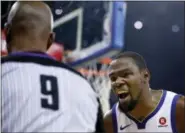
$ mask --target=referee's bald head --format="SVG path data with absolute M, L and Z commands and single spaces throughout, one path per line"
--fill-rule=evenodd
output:
M 54 37 L 52 32 L 53 28 L 53 16 L 51 11 L 49 7 L 44 2 L 38 1 L 18 1 L 13 4 L 9 13 L 6 27 L 7 41 L 9 49 L 10 50 L 16 46 L 20 48 L 27 47 L 31 49 L 29 50 L 40 50 L 45 51 L 49 46 L 47 45 L 52 45 L 49 43 L 52 43 Z M 15 42 L 24 42 L 24 47 L 23 44 L 15 44 Z M 39 46 L 34 46 L 34 44 L 38 44 L 39 42 Z M 44 43 L 46 49 L 44 50 Z M 32 43 L 32 47 L 31 44 L 28 43 Z

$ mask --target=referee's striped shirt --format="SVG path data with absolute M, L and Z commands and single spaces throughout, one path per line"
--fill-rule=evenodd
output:
M 18 52 L 2 58 L 1 62 L 2 70 L 1 76 L 2 80 L 2 99 L 1 107 L 2 109 L 2 115 L 1 119 L 3 132 L 102 132 L 103 130 L 102 115 L 99 102 L 98 102 L 96 94 L 90 84 L 77 72 L 66 65 L 58 62 L 54 60 L 45 54 L 40 52 Z

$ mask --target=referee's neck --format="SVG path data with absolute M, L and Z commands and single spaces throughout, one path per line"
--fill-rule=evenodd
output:
M 31 43 L 33 42 L 27 43 L 22 42 L 20 43 L 10 43 L 12 44 L 8 45 L 12 47 L 8 48 L 8 53 L 23 52 L 27 52 L 32 51 L 32 52 L 36 51 L 37 52 L 41 52 L 45 53 L 47 50 L 46 45 L 45 47 L 40 43 Z

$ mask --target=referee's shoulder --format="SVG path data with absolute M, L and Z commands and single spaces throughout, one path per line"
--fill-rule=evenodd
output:
M 40 65 L 46 66 L 50 67 L 49 66 L 58 68 L 62 68 L 67 70 L 85 79 L 86 79 L 83 75 L 71 67 L 66 64 L 65 64 L 61 62 L 59 62 L 55 60 L 51 57 L 45 54 L 37 54 L 37 55 L 33 53 L 29 54 L 15 55 L 10 55 L 2 57 L 1 58 L 1 64 L 4 64 L 9 62 L 14 63 L 24 63 L 22 64 L 27 63 L 25 64 L 30 63 L 32 63 Z
M 23 52 L 19 54 L 9 55 L 5 57 L 2 57 L 1 62 L 1 64 L 4 64 L 9 62 L 26 63 L 32 63 L 36 64 L 51 67 L 49 66 L 54 67 L 61 68 L 67 70 L 72 73 L 76 75 L 77 75 L 84 80 L 89 83 L 93 90 L 95 91 L 94 87 L 93 86 L 82 74 L 66 64 L 57 61 L 48 55 L 44 53 L 38 52 L 27 52 L 25 53 Z

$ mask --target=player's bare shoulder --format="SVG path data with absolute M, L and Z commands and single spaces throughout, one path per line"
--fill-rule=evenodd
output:
M 114 132 L 113 129 L 112 114 L 112 109 L 110 110 L 109 111 L 105 113 L 104 118 L 104 125 L 106 133 L 113 133 Z
M 153 90 L 152 88 L 151 92 L 155 99 L 161 100 L 160 99 L 161 97 L 164 91 L 165 90 Z
M 104 121 L 108 122 L 112 122 L 112 109 L 108 111 L 104 114 Z
M 178 100 L 177 99 L 176 108 L 176 124 L 178 133 L 184 133 L 185 131 L 185 125 L 184 127 L 185 121 L 185 97 L 184 96 L 180 96 Z

